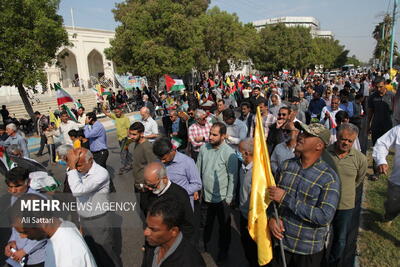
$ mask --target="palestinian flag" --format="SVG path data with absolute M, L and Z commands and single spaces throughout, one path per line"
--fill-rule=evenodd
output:
M 100 96 L 107 95 L 107 96 L 111 96 L 113 94 L 109 91 L 105 91 L 105 89 L 99 84 L 96 85 L 97 94 Z
M 165 75 L 165 81 L 167 89 L 167 92 L 174 91 L 180 91 L 185 89 L 185 86 L 182 80 L 180 79 L 174 79 L 167 75 Z
M 209 78 L 209 80 L 208 78 L 209 84 L 212 89 L 213 86 L 214 88 L 216 84 L 215 83 L 212 79 Z
M 14 163 L 8 156 L 5 147 L 1 146 L 0 146 L 0 161 L 3 166 L 1 166 L 2 170 L 4 167 L 6 172 L 7 171 L 13 168 L 15 164 Z
M 61 88 L 60 84 L 54 84 L 54 87 L 56 91 L 57 96 L 57 100 L 58 106 L 62 105 L 69 102 L 75 102 L 73 97 L 66 91 L 62 88 Z
M 66 105 L 62 105 L 62 108 L 67 112 L 69 117 L 75 122 L 79 122 L 78 121 L 75 115 Z

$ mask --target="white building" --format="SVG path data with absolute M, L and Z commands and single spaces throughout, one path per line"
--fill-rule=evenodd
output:
M 312 17 L 293 17 L 289 16 L 283 17 L 273 18 L 255 21 L 252 23 L 258 31 L 268 25 L 272 25 L 276 24 L 281 23 L 288 27 L 293 27 L 297 26 L 309 28 L 311 33 L 313 37 L 331 38 L 335 37 L 331 31 L 321 30 L 320 27 L 320 22 L 316 18 Z
M 113 31 L 64 26 L 70 39 L 68 40 L 72 43 L 72 47 L 61 47 L 57 53 L 52 65 L 45 67 L 48 82 L 47 87 L 49 88 L 51 84 L 60 82 L 63 88 L 71 92 L 75 92 L 89 88 L 101 78 L 101 80 L 106 79 L 111 85 L 114 81 L 114 65 L 112 61 L 107 60 L 104 53 L 104 49 L 110 47 L 110 40 L 114 38 L 115 34 Z M 18 95 L 17 89 L 12 87 L 2 87 L 3 90 L 0 90 L 0 96 L 9 96 Z

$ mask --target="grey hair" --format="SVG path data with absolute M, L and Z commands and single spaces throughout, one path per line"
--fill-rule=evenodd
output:
M 245 139 L 240 142 L 240 143 L 245 151 L 251 153 L 249 154 L 253 155 L 254 149 L 254 139 L 250 137 L 249 137 Z
M 14 123 L 10 123 L 6 125 L 6 128 L 10 129 L 16 132 L 17 131 L 17 127 Z
M 87 162 L 94 157 L 93 156 L 93 155 L 91 151 L 87 150 L 86 153 L 85 157 L 85 161 Z
M 150 112 L 149 108 L 145 107 L 142 107 L 141 110 L 143 110 L 145 113 L 150 114 Z
M 20 146 L 21 145 L 16 144 L 12 144 L 6 148 L 8 149 L 6 150 L 9 155 L 13 155 L 18 154 L 22 152 L 22 150 Z
M 65 144 L 60 146 L 56 149 L 56 152 L 59 156 L 61 158 L 65 158 L 70 150 L 74 148 L 73 147 L 72 145 Z
M 351 123 L 342 123 L 341 125 L 340 123 L 339 129 L 337 131 L 337 136 L 339 136 L 342 132 L 346 130 L 352 133 L 355 133 L 358 137 L 359 131 L 359 130 L 357 126 Z
M 206 115 L 206 112 L 204 110 L 200 109 L 196 109 L 195 114 L 195 119 L 198 119 L 202 117 L 200 116 Z
M 159 165 L 161 166 L 157 169 L 156 174 L 158 179 L 161 179 L 167 176 L 167 172 L 165 167 L 161 164 Z

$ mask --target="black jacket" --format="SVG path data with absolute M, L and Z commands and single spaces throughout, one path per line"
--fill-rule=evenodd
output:
M 180 186 L 172 182 L 171 181 L 171 185 L 166 192 L 159 197 L 151 192 L 147 194 L 147 201 L 145 201 L 145 214 L 147 214 L 148 209 L 155 200 L 159 198 L 164 199 L 171 199 L 177 201 L 182 208 L 184 212 L 184 221 L 182 227 L 181 225 L 181 230 L 184 237 L 190 240 L 192 238 L 194 231 L 194 225 L 193 210 L 190 201 L 189 196 L 186 190 Z
M 183 238 L 181 242 L 174 252 L 164 260 L 160 266 L 161 267 L 205 267 L 206 265 L 201 255 L 195 248 L 193 245 Z M 142 267 L 152 267 L 152 264 L 154 256 L 155 247 L 146 246 L 143 258 Z
M 247 126 L 247 133 L 246 137 L 249 137 L 250 135 L 251 127 L 253 123 L 253 121 L 254 115 L 251 113 L 250 112 L 246 121 L 244 117 L 242 114 L 239 118 L 239 120 L 241 120 L 245 122 Z

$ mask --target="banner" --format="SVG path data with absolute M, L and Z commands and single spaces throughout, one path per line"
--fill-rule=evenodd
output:
M 126 90 L 131 90 L 135 88 L 139 88 L 141 90 L 146 86 L 147 88 L 148 84 L 147 79 L 145 76 L 137 76 L 125 75 L 121 75 L 115 74 L 115 77 L 119 84 Z

